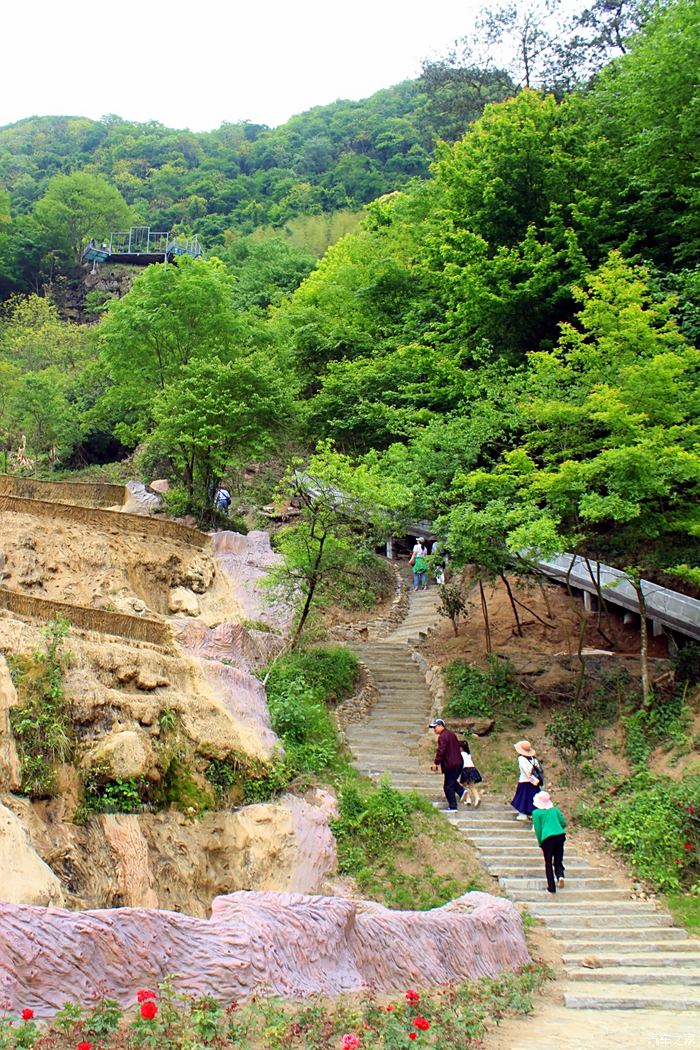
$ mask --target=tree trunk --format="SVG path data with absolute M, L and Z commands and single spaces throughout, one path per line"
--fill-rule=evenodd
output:
M 553 615 L 550 602 L 544 586 L 541 581 L 538 580 L 538 586 L 543 600 L 547 610 L 547 615 L 549 619 L 554 619 Z
M 491 642 L 490 627 L 487 603 L 482 581 L 479 579 L 479 586 L 481 601 L 482 612 L 485 630 L 486 650 L 487 654 L 491 654 L 492 650 Z
M 640 620 L 640 660 L 642 695 L 644 707 L 648 707 L 652 697 L 652 692 L 650 684 L 648 657 L 648 632 L 646 612 L 646 604 L 640 578 L 629 577 L 636 591 Z
M 585 638 L 585 631 L 587 620 L 586 613 L 579 610 L 578 603 L 573 594 L 571 587 L 570 578 L 575 562 L 575 557 L 572 557 L 565 579 L 567 590 L 573 610 L 579 621 L 579 628 L 577 644 L 577 657 L 580 665 L 580 669 L 576 684 L 575 700 L 578 702 L 582 693 L 586 678 L 586 665 L 582 653 L 583 646 Z
M 514 616 L 518 636 L 522 637 L 522 627 L 517 608 L 510 584 L 505 574 L 500 574 L 500 577 L 506 589 Z
M 303 608 L 301 613 L 300 618 L 289 646 L 290 651 L 293 651 L 298 643 L 305 623 L 308 617 L 317 583 L 317 579 L 312 579 L 310 582 Z
M 455 637 L 459 637 L 459 613 L 450 618 L 451 620 Z
M 324 533 L 318 541 L 318 548 L 311 573 L 309 575 L 309 584 L 307 593 L 298 624 L 290 643 L 290 651 L 294 650 L 300 638 L 305 622 L 308 617 L 317 585 L 319 581 L 319 569 L 321 564 L 326 534 Z
M 598 603 L 597 618 L 597 622 L 596 626 L 599 633 L 610 646 L 614 648 L 614 641 L 602 630 L 602 618 L 603 612 L 608 618 L 608 609 L 603 596 L 600 580 L 600 561 L 596 558 L 596 573 L 594 574 L 589 560 L 586 556 L 584 560 L 591 580 L 596 590 L 596 594 Z

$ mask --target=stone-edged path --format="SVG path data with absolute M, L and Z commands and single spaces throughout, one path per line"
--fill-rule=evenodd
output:
M 566 851 L 566 885 L 554 897 L 546 893 L 542 856 L 529 823 L 517 822 L 505 800 L 491 799 L 487 796 L 476 811 L 461 805 L 457 813 L 446 815 L 477 848 L 481 861 L 511 899 L 526 904 L 531 914 L 541 920 L 563 949 L 564 977 L 558 984 L 562 1007 L 549 1009 L 561 1017 L 543 1016 L 528 1038 L 526 1022 L 522 1024 L 523 1041 L 512 1042 L 512 1050 L 563 1050 L 570 1043 L 578 1049 L 633 1046 L 676 1045 L 700 1048 L 700 941 L 674 925 L 671 916 L 651 902 L 638 900 L 573 848 Z M 411 659 L 409 645 L 438 620 L 436 589 L 412 595 L 407 617 L 400 627 L 380 641 L 368 643 L 358 648 L 379 689 L 379 700 L 364 721 L 348 726 L 347 735 L 357 769 L 376 779 L 386 772 L 396 788 L 420 791 L 442 807 L 441 781 L 417 756 L 418 745 L 425 734 L 432 702 L 419 666 Z M 621 1029 L 618 1043 L 609 1025 L 624 1022 L 629 1033 L 629 1017 L 633 1017 L 639 1042 L 623 1040 Z M 555 1025 L 548 1036 L 547 1023 Z M 648 1022 L 654 1022 L 650 1037 Z

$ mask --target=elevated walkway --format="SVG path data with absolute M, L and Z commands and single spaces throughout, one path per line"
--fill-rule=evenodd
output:
M 197 259 L 203 252 L 197 238 L 187 240 L 177 237 L 173 232 L 157 231 L 147 227 L 132 227 L 127 231 L 111 233 L 109 239 L 101 242 L 92 239 L 84 250 L 81 257 L 84 264 L 92 264 L 94 271 L 97 264 L 109 263 L 114 264 L 118 263 L 144 266 L 154 263 L 171 262 L 179 256 L 186 255 Z
M 632 613 L 639 614 L 639 606 L 636 592 L 627 575 L 622 571 L 598 562 L 567 553 L 548 560 L 539 560 L 534 563 L 542 573 L 560 582 L 566 582 L 567 578 L 572 588 L 583 591 L 585 595 L 597 595 L 599 589 L 605 602 L 619 606 Z M 691 597 L 642 579 L 641 584 L 646 610 L 646 618 L 652 621 L 656 633 L 661 633 L 659 628 L 663 627 L 700 641 L 700 601 Z

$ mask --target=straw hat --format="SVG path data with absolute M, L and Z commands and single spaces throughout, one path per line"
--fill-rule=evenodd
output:
M 540 791 L 535 794 L 532 801 L 534 806 L 539 809 L 546 810 L 552 808 L 554 805 L 548 792 L 544 791 Z
M 533 757 L 536 753 L 534 748 L 528 740 L 522 740 L 515 743 L 514 748 L 517 753 L 525 757 Z

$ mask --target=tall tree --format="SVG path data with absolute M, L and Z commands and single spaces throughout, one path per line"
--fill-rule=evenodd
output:
M 46 250 L 56 253 L 66 265 L 73 266 L 79 261 L 81 251 L 90 238 L 103 239 L 112 231 L 128 229 L 132 219 L 132 211 L 117 189 L 103 178 L 80 170 L 69 175 L 57 175 L 50 181 L 43 197 L 37 202 L 34 212 L 34 217 L 43 239 Z

